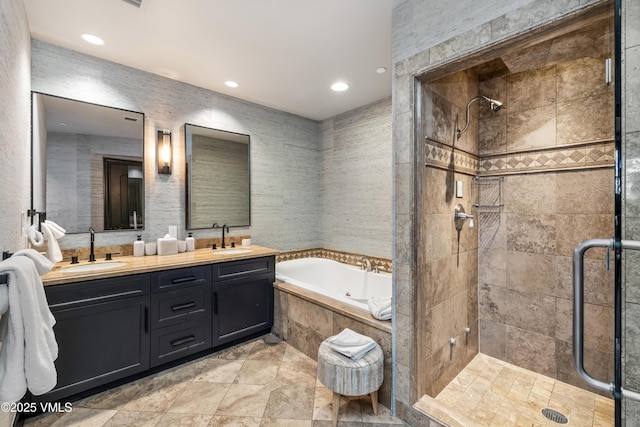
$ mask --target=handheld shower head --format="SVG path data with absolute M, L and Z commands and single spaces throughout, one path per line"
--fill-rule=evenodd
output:
M 468 103 L 466 107 L 466 124 L 462 130 L 459 129 L 455 132 L 458 139 L 463 133 L 467 131 L 469 124 L 469 112 L 471 104 L 475 101 L 481 99 L 489 103 L 490 109 L 494 112 L 499 111 L 503 106 L 502 102 L 487 97 L 483 95 L 479 95 L 471 99 Z

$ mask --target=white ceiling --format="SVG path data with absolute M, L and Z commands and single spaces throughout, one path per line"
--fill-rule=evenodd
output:
M 24 0 L 32 36 L 47 42 L 256 103 L 317 120 L 322 120 L 388 96 L 391 92 L 391 22 L 392 0 L 145 0 L 139 9 L 121 0 Z M 105 40 L 104 46 L 89 45 L 80 38 L 81 33 L 95 34 Z M 347 82 L 351 88 L 344 92 L 333 92 L 329 86 L 339 80 Z M 224 85 L 225 80 L 234 80 L 241 85 L 233 90 Z M 378 66 L 388 70 L 383 74 L 376 73 Z

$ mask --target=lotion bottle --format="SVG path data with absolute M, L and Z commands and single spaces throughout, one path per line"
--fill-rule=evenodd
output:
M 185 240 L 186 240 L 186 250 L 187 252 L 194 251 L 195 249 L 195 239 L 192 234 L 192 232 L 190 232 L 189 231 L 188 236 Z
M 133 245 L 133 255 L 136 256 L 144 256 L 145 250 L 145 242 L 141 239 L 141 235 L 138 235 L 136 240 Z

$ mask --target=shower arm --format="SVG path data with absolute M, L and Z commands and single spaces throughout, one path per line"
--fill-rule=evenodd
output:
M 463 134 L 467 131 L 470 123 L 469 112 L 470 114 L 470 107 L 473 102 L 480 99 L 483 99 L 491 103 L 492 101 L 491 99 L 485 96 L 481 95 L 475 97 L 469 101 L 466 107 L 466 122 L 464 127 L 462 130 L 458 129 L 456 131 L 456 136 L 458 140 L 461 136 Z

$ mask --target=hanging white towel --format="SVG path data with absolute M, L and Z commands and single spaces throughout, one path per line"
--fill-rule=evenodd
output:
M 327 342 L 330 348 L 354 360 L 358 360 L 375 347 L 376 343 L 373 339 L 364 335 L 358 333 L 348 328 L 346 328 L 337 335 L 328 338 Z
M 0 273 L 8 273 L 8 291 L 9 309 L 0 320 L 0 337 L 2 344 L 0 351 L 0 402 L 15 402 L 22 398 L 28 388 L 35 395 L 40 395 L 49 391 L 56 385 L 57 377 L 54 362 L 58 355 L 58 347 L 53 330 L 55 319 L 50 312 L 39 273 L 45 271 L 51 263 L 34 250 L 27 249 L 0 263 Z
M 54 222 L 49 220 L 45 220 L 44 223 L 47 224 L 50 228 L 54 237 L 59 240 L 60 239 L 65 236 L 66 232 L 66 230 Z
M 42 247 L 45 243 L 44 237 L 42 233 L 38 229 L 36 225 L 31 225 L 27 228 L 26 233 L 31 245 L 38 248 Z
M 368 299 L 368 303 L 371 313 L 373 317 L 379 320 L 390 320 L 392 316 L 392 302 L 391 298 L 380 298 L 372 297 Z
M 53 227 L 52 227 L 44 221 L 41 225 L 42 233 L 47 244 L 47 257 L 54 263 L 62 261 L 63 257 L 57 240 L 54 235 Z

